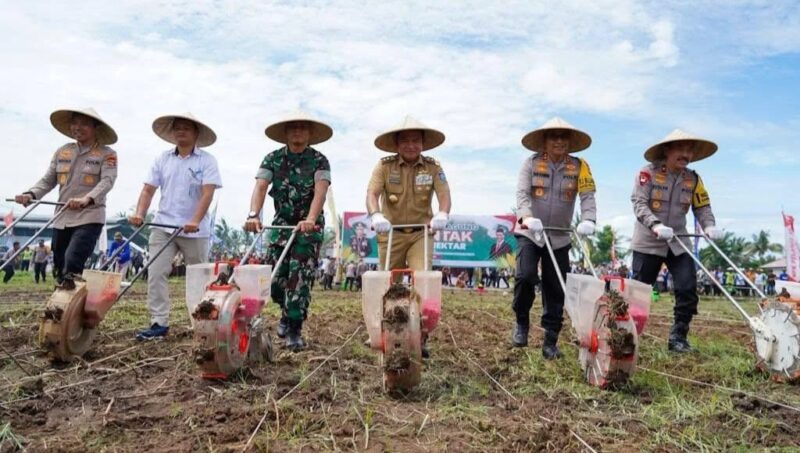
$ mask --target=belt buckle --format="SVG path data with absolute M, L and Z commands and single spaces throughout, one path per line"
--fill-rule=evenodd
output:
M 413 232 L 414 230 L 414 228 L 410 227 L 406 227 L 402 229 L 402 232 L 408 234 Z

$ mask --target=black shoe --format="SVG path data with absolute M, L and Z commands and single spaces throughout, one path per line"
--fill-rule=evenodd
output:
M 694 350 L 689 343 L 687 339 L 689 328 L 689 323 L 681 322 L 675 322 L 671 328 L 668 343 L 668 350 L 677 353 L 689 353 L 694 352 Z
M 430 356 L 430 352 L 428 348 L 427 347 L 427 338 L 428 340 L 427 334 L 423 334 L 421 348 L 421 355 L 423 359 L 428 359 Z
M 279 338 L 285 338 L 288 328 L 288 319 L 287 317 L 284 313 L 281 317 L 276 330 L 276 333 Z
M 512 345 L 515 347 L 525 347 L 528 345 L 528 341 L 529 325 L 518 322 L 516 322 L 513 332 L 512 337 Z
M 288 320 L 288 324 L 286 332 L 286 339 L 285 343 L 286 347 L 293 352 L 298 352 L 303 350 L 306 346 L 301 334 L 303 321 L 301 320 Z
M 561 358 L 563 356 L 558 347 L 557 348 L 558 332 L 550 331 L 546 331 L 544 336 L 544 340 L 542 350 L 543 357 L 547 360 L 552 360 Z
M 69 278 L 65 278 L 62 282 L 56 285 L 56 289 L 59 289 L 69 291 L 75 290 L 76 286 L 74 280 Z
M 559 349 L 556 345 L 544 345 L 542 349 L 542 353 L 543 357 L 547 360 L 552 360 L 559 359 L 563 356 Z

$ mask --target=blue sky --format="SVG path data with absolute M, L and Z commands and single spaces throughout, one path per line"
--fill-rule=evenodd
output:
M 150 160 L 169 146 L 150 132 L 154 117 L 189 110 L 215 128 L 220 141 L 208 149 L 219 158 L 225 187 L 218 195 L 220 213 L 233 222 L 244 221 L 254 174 L 262 155 L 279 146 L 263 137 L 264 127 L 300 105 L 333 125 L 334 139 L 318 147 L 330 158 L 338 210 L 361 210 L 370 169 L 383 154 L 371 145 L 376 135 L 410 114 L 447 134 L 446 144 L 430 154 L 442 162 L 452 186 L 455 213 L 505 213 L 513 204 L 517 169 L 528 153 L 520 144 L 521 136 L 556 114 L 591 134 L 595 144 L 581 155 L 590 163 L 598 183 L 599 220 L 629 235 L 633 224 L 629 195 L 645 149 L 677 126 L 718 142 L 721 151 L 693 167 L 704 177 L 720 225 L 741 235 L 767 229 L 782 242 L 780 209 L 800 216 L 800 205 L 793 191 L 800 168 L 800 112 L 800 7 L 796 1 L 630 1 L 384 2 L 369 6 L 357 1 L 317 2 L 184 1 L 92 2 L 1 2 L 0 45 L 5 67 L 0 76 L 0 131 L 6 139 L 4 161 L 17 160 L 13 173 L 0 178 L 0 191 L 7 196 L 26 189 L 42 174 L 53 150 L 66 140 L 49 126 L 48 113 L 63 106 L 94 106 L 119 133 L 120 177 L 109 199 L 110 213 L 133 207 Z

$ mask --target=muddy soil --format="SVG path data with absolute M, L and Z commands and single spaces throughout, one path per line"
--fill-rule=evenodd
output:
M 584 451 L 578 436 L 599 451 L 636 451 L 636 437 L 652 436 L 652 428 L 616 405 L 619 398 L 639 399 L 630 407 L 646 406 L 653 397 L 647 387 L 629 386 L 621 396 L 588 389 L 581 383 L 575 353 L 557 363 L 538 363 L 541 334 L 532 329 L 529 349 L 509 348 L 509 335 L 513 317 L 506 305 L 486 305 L 477 297 L 444 314 L 443 322 L 428 341 L 433 357 L 426 362 L 420 387 L 402 398 L 386 396 L 382 390 L 382 373 L 377 354 L 366 346 L 358 294 L 314 292 L 315 304 L 303 331 L 309 347 L 299 354 L 288 353 L 277 339 L 275 363 L 257 365 L 224 381 L 206 381 L 198 377 L 187 316 L 173 325 L 167 340 L 138 343 L 133 340 L 133 329 L 147 323 L 140 292 L 134 294 L 135 312 L 144 314 L 134 323 L 117 321 L 118 329 L 104 329 L 83 361 L 55 366 L 40 355 L 24 353 L 36 349 L 36 325 L 5 327 L 0 332 L 0 343 L 36 377 L 28 378 L 6 359 L 0 380 L 0 425 L 9 422 L 30 451 L 240 451 L 263 417 L 263 423 L 250 448 L 257 451 L 321 451 L 325 450 L 408 451 Z M 754 443 L 766 445 L 794 445 L 800 420 L 794 412 L 741 397 L 735 410 L 775 420 L 780 428 L 752 434 Z M 720 433 L 738 437 L 742 426 L 720 414 L 710 421 Z M 536 370 L 575 379 L 578 392 L 549 389 L 552 378 Z M 18 294 L 0 293 L 0 304 L 41 300 L 46 291 Z M 566 327 L 559 342 L 566 351 L 571 337 Z M 665 328 L 657 325 L 648 329 L 655 335 L 665 338 Z M 278 319 L 273 311 L 267 324 L 274 329 Z M 500 382 L 511 395 L 491 381 Z

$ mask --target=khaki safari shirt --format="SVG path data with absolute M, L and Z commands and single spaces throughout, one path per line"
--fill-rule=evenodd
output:
M 381 192 L 380 200 L 381 210 L 384 215 L 394 225 L 411 224 L 427 224 L 433 216 L 431 205 L 433 194 L 442 194 L 449 193 L 449 187 L 443 170 L 439 162 L 432 158 L 421 155 L 418 160 L 412 163 L 407 163 L 398 155 L 393 155 L 380 160 L 374 169 L 368 187 L 371 192 Z

